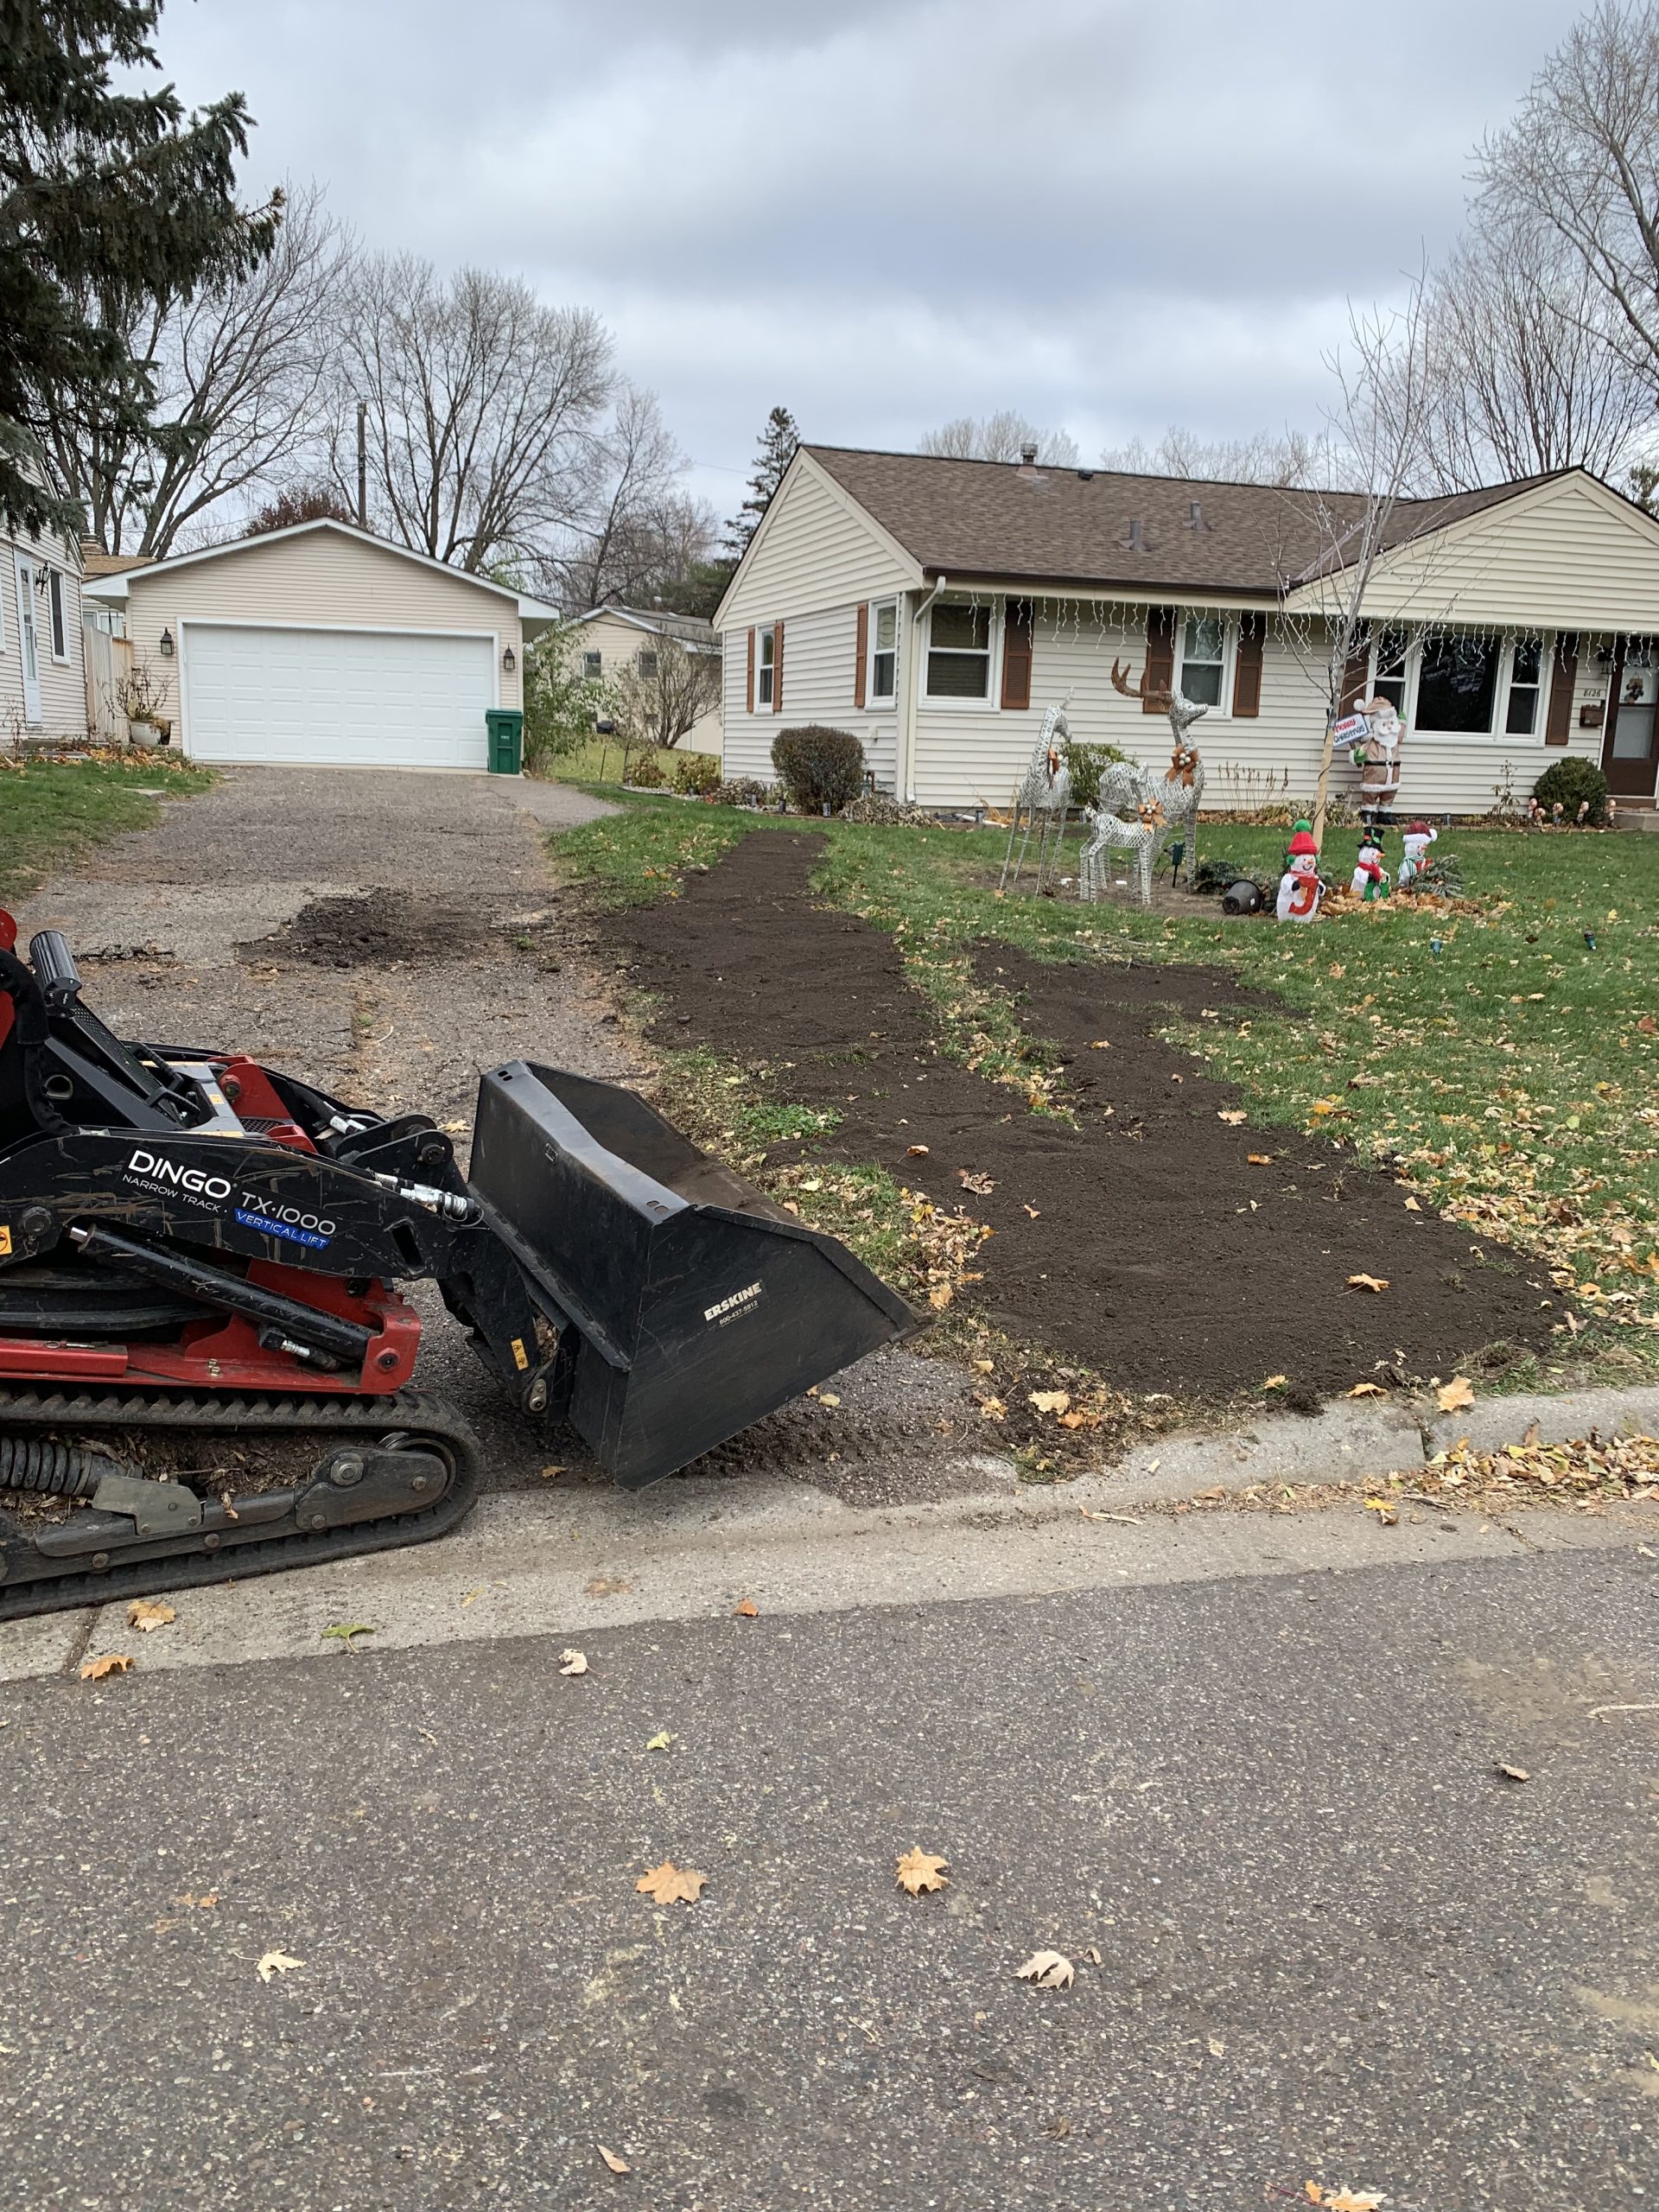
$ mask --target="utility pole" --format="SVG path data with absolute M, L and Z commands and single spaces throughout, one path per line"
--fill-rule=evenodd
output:
M 359 527 L 366 531 L 366 488 L 367 469 L 366 448 L 366 402 L 359 401 L 357 406 L 357 519 Z

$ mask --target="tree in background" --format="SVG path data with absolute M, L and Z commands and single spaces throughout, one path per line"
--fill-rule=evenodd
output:
M 90 531 L 106 552 L 136 551 L 159 557 L 207 533 L 226 502 L 244 499 L 314 457 L 333 306 L 351 256 L 351 241 L 327 213 L 317 187 L 288 191 L 272 251 L 259 262 L 198 284 L 156 284 L 140 267 L 83 284 L 79 302 L 88 317 L 115 334 L 147 381 L 151 403 L 139 423 L 96 393 L 50 394 L 46 442 L 54 479 L 84 507 Z
M 573 518 L 565 531 L 566 549 L 543 563 L 544 587 L 570 612 L 586 611 L 606 602 L 639 607 L 674 605 L 696 572 L 712 555 L 716 528 L 711 509 L 687 496 L 678 484 L 687 461 L 664 426 L 656 396 L 624 380 L 620 385 L 610 424 L 598 442 L 599 466 L 588 512 Z M 701 611 L 675 605 L 675 612 Z
M 526 650 L 524 666 L 524 756 L 525 766 L 537 772 L 571 752 L 592 734 L 600 718 L 612 712 L 608 690 L 603 680 L 583 674 L 582 633 L 574 624 L 560 623 L 546 628 Z
M 613 719 L 627 748 L 639 745 L 671 749 L 721 702 L 722 660 L 718 651 L 690 646 L 676 638 L 662 634 L 640 650 L 609 686 Z
M 982 418 L 959 416 L 922 435 L 918 443 L 918 452 L 940 457 L 1018 462 L 1027 448 L 1036 447 L 1039 464 L 1059 467 L 1077 466 L 1080 457 L 1075 442 L 1065 429 L 1041 431 L 1015 410 L 1001 410 Z
M 1249 437 L 1210 441 L 1183 427 L 1171 426 L 1154 446 L 1135 438 L 1124 446 L 1103 451 L 1100 466 L 1108 470 L 1174 478 L 1281 486 L 1312 486 L 1333 481 L 1336 464 L 1328 436 L 1311 437 L 1300 431 L 1261 432 Z
M 241 535 L 251 537 L 318 520 L 328 519 L 356 525 L 355 510 L 347 506 L 331 485 L 298 485 L 266 502 L 249 519 Z
M 798 428 L 791 412 L 784 406 L 774 406 L 768 415 L 756 454 L 754 469 L 749 481 L 749 494 L 726 528 L 725 546 L 734 564 L 741 558 L 801 442 Z
M 127 285 L 165 297 L 244 275 L 271 251 L 278 207 L 245 210 L 235 200 L 235 161 L 246 151 L 248 116 L 240 93 L 187 115 L 171 85 L 153 92 L 116 91 L 111 73 L 156 67 L 151 41 L 161 0 L 0 0 L 0 516 L 10 527 L 76 532 L 85 520 L 74 490 L 50 478 L 46 454 L 57 409 L 145 430 L 154 397 L 149 374 L 129 353 L 120 332 L 96 320 L 91 303 Z

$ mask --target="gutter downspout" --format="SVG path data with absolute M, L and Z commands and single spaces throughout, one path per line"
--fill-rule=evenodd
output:
M 915 762 L 916 726 L 920 677 L 919 655 L 917 645 L 921 620 L 947 586 L 949 579 L 942 575 L 926 597 L 910 608 L 908 651 L 905 656 L 904 712 L 901 723 L 895 780 L 898 796 L 906 804 L 915 804 Z

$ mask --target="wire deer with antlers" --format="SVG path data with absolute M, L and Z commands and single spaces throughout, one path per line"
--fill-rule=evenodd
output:
M 1171 884 L 1179 880 L 1184 863 L 1190 889 L 1196 861 L 1197 823 L 1205 779 L 1200 753 L 1189 740 L 1191 727 L 1208 711 L 1206 705 L 1188 700 L 1179 691 L 1160 687 L 1148 693 L 1145 671 L 1139 683 L 1130 683 L 1127 667 L 1114 658 L 1110 681 L 1122 694 L 1167 715 L 1173 740 L 1173 756 L 1163 779 L 1157 779 L 1152 772 L 1129 763 L 1110 764 L 1102 772 L 1100 804 L 1120 815 L 1135 814 L 1153 803 L 1161 807 L 1167 838 L 1173 837 L 1175 849 Z

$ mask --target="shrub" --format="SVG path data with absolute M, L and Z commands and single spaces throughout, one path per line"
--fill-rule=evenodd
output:
M 626 780 L 635 788 L 660 789 L 667 780 L 657 754 L 651 750 L 643 750 L 632 757 Z
M 1586 799 L 1590 802 L 1590 821 L 1599 822 L 1605 818 L 1607 793 L 1606 779 L 1593 762 L 1570 754 L 1552 763 L 1538 778 L 1532 793 L 1547 811 L 1559 801 L 1568 823 L 1575 819 L 1580 804 Z
M 673 787 L 677 792 L 702 796 L 717 789 L 722 780 L 719 759 L 709 754 L 691 753 L 675 755 L 672 773 Z
M 1068 738 L 1063 748 L 1063 757 L 1071 775 L 1071 804 L 1077 807 L 1097 805 L 1102 770 L 1107 764 L 1128 761 L 1132 757 L 1111 744 L 1087 744 Z
M 865 764 L 862 744 L 855 734 L 834 728 L 810 725 L 781 731 L 772 746 L 772 761 L 785 787 L 791 804 L 800 810 L 817 813 L 826 803 L 834 812 L 856 798 L 864 788 Z

